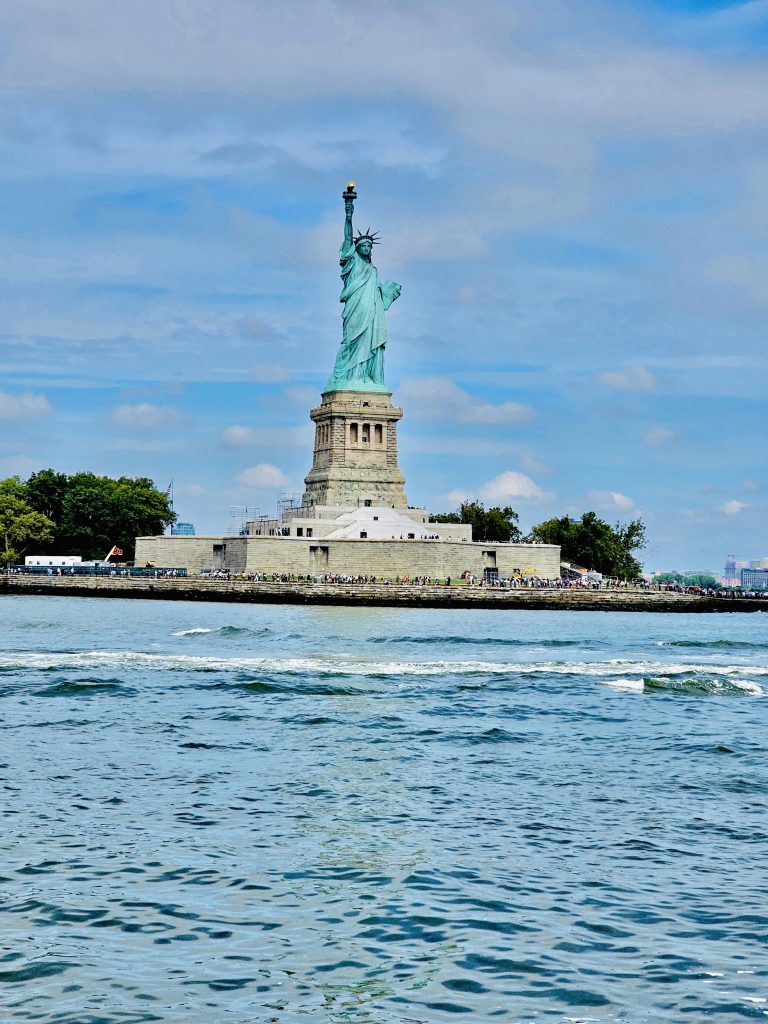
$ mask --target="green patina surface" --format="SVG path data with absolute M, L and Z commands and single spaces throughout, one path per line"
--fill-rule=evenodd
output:
M 393 281 L 380 282 L 378 272 L 370 259 L 375 238 L 369 231 L 354 237 L 352 222 L 355 197 L 354 184 L 350 182 L 343 196 L 345 203 L 344 239 L 339 254 L 343 284 L 340 300 L 344 305 L 342 342 L 337 354 L 333 372 L 326 385 L 325 391 L 339 390 L 388 392 L 384 379 L 384 351 L 387 339 L 385 312 L 399 296 L 401 286 Z

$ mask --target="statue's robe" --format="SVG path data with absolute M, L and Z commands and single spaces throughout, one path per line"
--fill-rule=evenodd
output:
M 337 355 L 334 371 L 329 384 L 342 387 L 346 385 L 372 383 L 378 385 L 384 385 L 383 354 L 387 339 L 384 312 L 395 299 L 393 282 L 380 283 L 377 268 L 358 253 L 353 242 L 344 241 L 339 254 L 343 284 L 340 301 L 344 303 L 343 320 L 343 340 Z

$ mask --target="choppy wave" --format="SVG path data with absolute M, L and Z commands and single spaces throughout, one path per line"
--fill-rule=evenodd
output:
M 397 645 L 401 644 L 428 645 L 445 647 L 466 645 L 475 647 L 490 646 L 526 648 L 566 648 L 592 646 L 598 645 L 601 641 L 592 641 L 588 643 L 583 640 L 545 638 L 536 640 L 529 639 L 488 637 L 478 638 L 458 635 L 440 636 L 407 636 L 384 636 L 370 637 L 367 642 L 373 644 L 384 644 Z
M 713 678 L 710 674 L 673 677 L 663 675 L 643 677 L 643 687 L 646 692 L 663 692 L 668 693 L 725 695 L 729 694 L 748 693 L 761 696 L 765 690 L 755 681 L 743 678 L 729 678 L 719 677 Z
M 0 656 L 0 672 L 27 670 L 46 672 L 70 670 L 141 670 L 192 673 L 247 673 L 246 681 L 252 681 L 252 674 L 287 675 L 307 677 L 339 676 L 373 678 L 458 676 L 508 676 L 528 679 L 551 676 L 591 677 L 619 688 L 717 693 L 744 692 L 758 695 L 765 692 L 757 679 L 768 677 L 768 665 L 709 664 L 623 659 L 578 662 L 553 660 L 522 662 L 467 660 L 366 660 L 336 656 L 318 656 L 283 658 L 255 657 L 230 657 L 122 651 L 89 651 L 85 652 L 20 652 Z
M 115 694 L 120 695 L 133 695 L 136 691 L 124 684 L 123 680 L 115 678 L 102 679 L 98 678 L 84 678 L 73 680 L 60 680 L 45 688 L 36 692 L 36 696 L 48 697 L 82 695 L 90 695 L 94 696 Z
M 0 599 L 0 784 L 6 797 L 0 915 L 9 951 L 0 957 L 0 988 L 14 1024 L 134 1024 L 173 1017 L 240 1024 L 272 1019 L 354 1021 L 516 1021 L 765 1020 L 764 806 L 768 789 L 764 728 L 768 682 L 768 631 L 751 616 L 587 615 L 219 605 L 21 596 Z M 62 616 L 55 632 L 27 632 L 24 622 Z
M 664 640 L 656 642 L 658 647 L 671 647 L 722 650 L 768 650 L 768 643 L 763 643 L 725 639 L 715 640 Z
M 271 633 L 271 630 L 265 628 L 254 630 L 248 627 L 240 627 L 232 625 L 224 625 L 217 628 L 207 627 L 196 627 L 175 631 L 171 635 L 177 637 L 182 637 L 199 636 L 207 634 L 214 634 L 217 636 L 243 636 L 262 637 Z

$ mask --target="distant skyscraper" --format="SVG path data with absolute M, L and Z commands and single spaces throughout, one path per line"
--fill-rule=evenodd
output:
M 722 585 L 731 587 L 740 585 L 740 579 L 737 571 L 736 564 L 735 555 L 729 555 L 726 562 L 721 580 Z

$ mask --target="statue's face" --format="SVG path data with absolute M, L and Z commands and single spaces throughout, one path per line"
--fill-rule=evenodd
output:
M 357 250 L 362 256 L 367 257 L 371 255 L 372 249 L 372 242 L 368 239 L 364 239 L 359 242 L 357 246 Z

